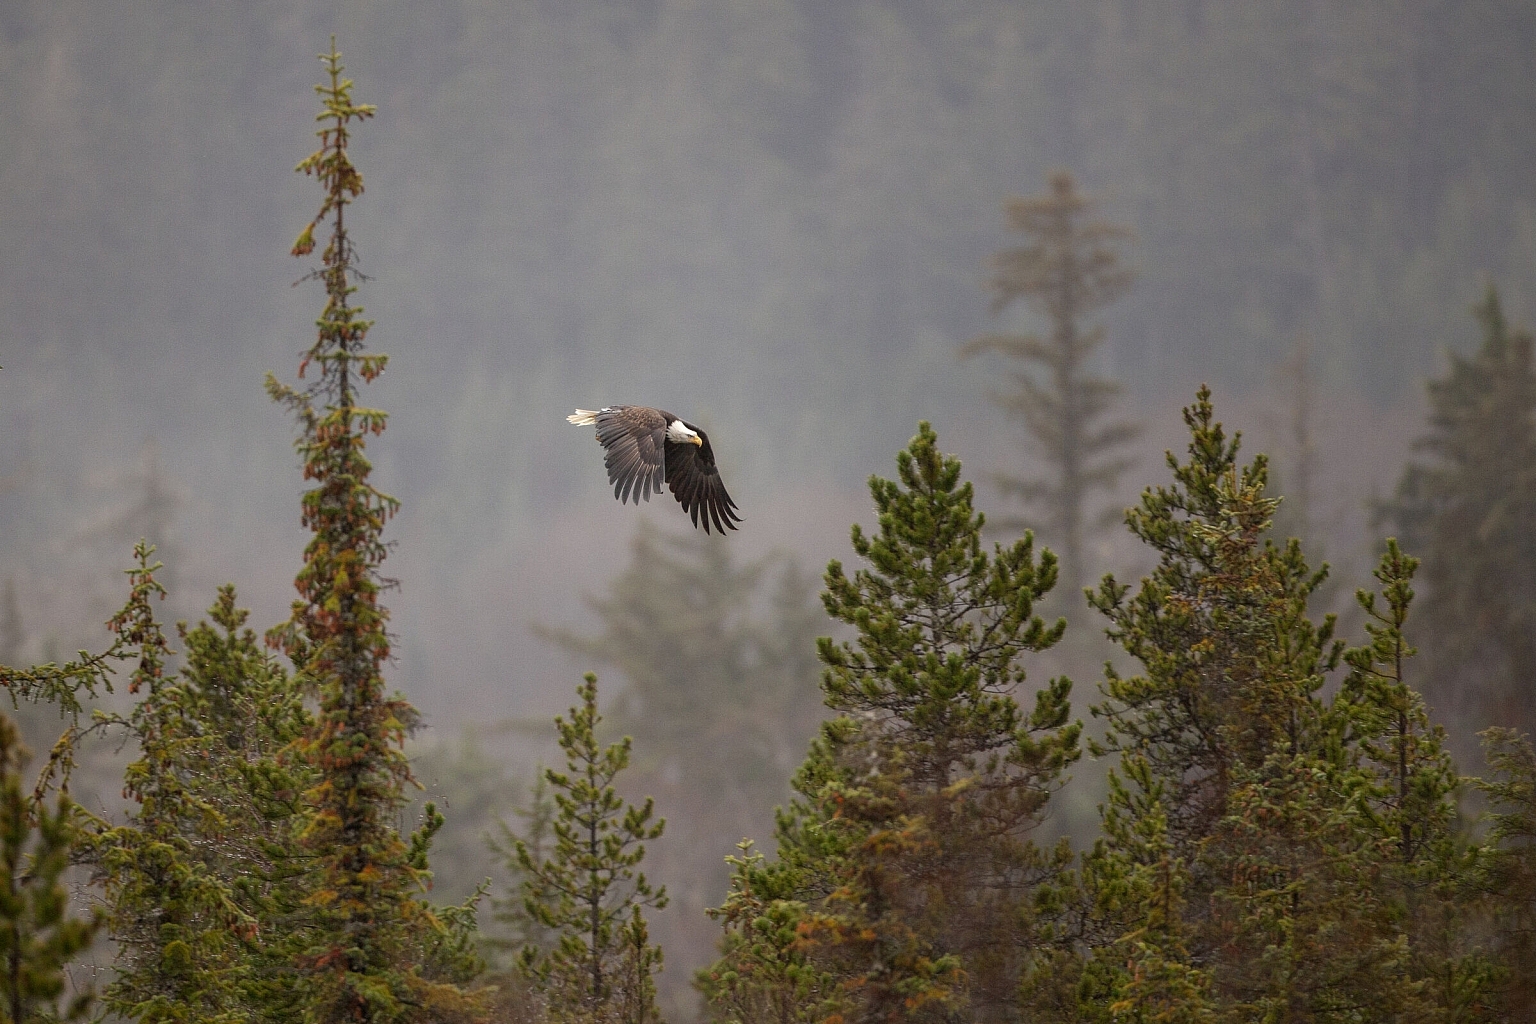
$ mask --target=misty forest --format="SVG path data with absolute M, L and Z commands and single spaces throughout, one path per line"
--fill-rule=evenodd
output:
M 1516 0 L 1078 0 L 511 0 L 231 2 L 0 0 L 0 828 L 0 1021 L 692 1024 L 1519 1022 L 1536 1020 L 1536 79 L 1536 6 Z M 629 493 L 609 405 L 673 409 L 688 426 L 654 417 L 657 495 Z

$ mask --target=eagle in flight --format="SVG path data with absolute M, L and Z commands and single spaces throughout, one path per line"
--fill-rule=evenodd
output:
M 708 436 L 700 429 L 665 411 L 648 407 L 620 405 L 593 411 L 578 409 L 566 419 L 574 425 L 595 426 L 597 439 L 605 450 L 605 464 L 615 495 L 623 504 L 632 497 L 637 506 L 642 497 L 648 502 L 653 491 L 659 494 L 665 482 L 697 528 L 701 523 L 708 534 L 712 522 L 716 531 L 735 530 L 740 517 L 720 478 Z

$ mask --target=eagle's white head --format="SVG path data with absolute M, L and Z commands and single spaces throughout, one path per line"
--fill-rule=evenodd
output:
M 691 429 L 681 420 L 677 419 L 668 424 L 667 431 L 667 438 L 675 443 L 691 443 L 695 445 L 702 445 L 702 439 L 698 433 Z

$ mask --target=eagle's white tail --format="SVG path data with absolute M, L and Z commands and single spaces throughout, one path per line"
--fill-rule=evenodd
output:
M 590 410 L 576 409 L 573 414 L 567 417 L 568 422 L 577 425 L 594 425 L 598 411 Z

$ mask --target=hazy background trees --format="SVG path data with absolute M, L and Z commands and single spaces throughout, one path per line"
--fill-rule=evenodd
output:
M 1034 513 L 993 524 L 1012 528 L 1041 527 L 1041 539 L 1060 548 L 1064 598 L 1073 609 L 1092 570 L 1085 564 L 1086 542 L 1121 520 L 1120 508 L 1094 509 L 1090 503 L 1100 491 L 1113 491 L 1129 463 L 1123 451 L 1138 433 L 1134 423 L 1106 418 L 1122 388 L 1118 381 L 1093 373 L 1094 352 L 1105 342 L 1105 329 L 1092 318 L 1129 288 L 1135 276 L 1120 254 L 1129 231 L 1093 217 L 1089 198 L 1079 191 L 1070 172 L 1054 172 L 1045 195 L 1011 199 L 1006 206 L 1009 228 L 1026 236 L 1022 244 L 995 254 L 990 287 L 994 314 L 1020 301 L 1049 325 L 1046 334 L 984 335 L 962 348 L 965 357 L 992 351 L 1011 359 L 1012 388 L 993 394 L 997 404 L 1026 427 L 1028 440 L 1022 447 L 1037 447 L 1048 474 L 1031 480 L 1000 472 L 998 488 L 1021 501 Z
M 397 444 L 378 466 L 382 484 L 407 502 L 399 531 L 398 671 L 411 696 L 440 724 L 484 718 L 487 708 L 559 711 L 573 665 L 526 630 L 528 620 L 581 622 L 580 598 L 621 564 L 632 520 L 614 520 L 586 447 L 560 419 L 570 405 L 635 398 L 683 412 L 708 426 L 752 526 L 740 547 L 796 546 L 814 566 L 837 550 L 862 478 L 908 437 L 915 417 L 931 418 L 974 470 L 1029 474 L 984 398 L 989 366 L 952 363 L 957 346 L 982 333 L 1040 330 L 1021 306 L 992 322 L 985 290 L 988 256 L 1016 242 L 997 215 L 1004 198 L 1034 193 L 1054 167 L 1072 168 L 1106 220 L 1134 229 L 1137 287 L 1102 313 L 1108 336 L 1095 371 L 1127 383 L 1126 416 L 1146 423 L 1143 454 L 1176 443 L 1178 399 L 1205 377 L 1243 403 L 1268 401 L 1300 328 L 1311 333 L 1314 374 L 1344 397 L 1319 410 L 1318 521 L 1337 519 L 1329 555 L 1370 561 L 1358 530 L 1372 482 L 1387 494 L 1440 350 L 1477 344 L 1463 310 L 1494 276 L 1512 323 L 1529 318 L 1536 281 L 1534 84 L 1524 70 L 1536 17 L 1524 3 L 1311 5 L 1263 2 L 1235 8 L 1194 0 L 1100 0 L 1063 7 L 969 0 L 934 6 L 893 0 L 516 4 L 453 0 L 426 13 L 404 3 L 180 6 L 13 0 L 0 13 L 0 310 L 1 571 L 18 579 L 30 642 L 73 648 L 114 605 L 83 610 L 85 560 L 67 538 L 104 508 L 132 502 L 106 478 L 150 437 L 184 497 L 167 539 L 190 552 L 172 595 L 237 579 L 261 622 L 285 605 L 286 576 L 263 553 L 301 544 L 286 497 L 268 485 L 292 468 L 283 426 L 251 384 L 294 356 L 309 318 L 282 252 L 303 189 L 294 175 L 315 43 L 336 29 L 391 127 L 360 143 L 377 203 L 358 212 L 382 348 L 414 339 L 382 389 Z

